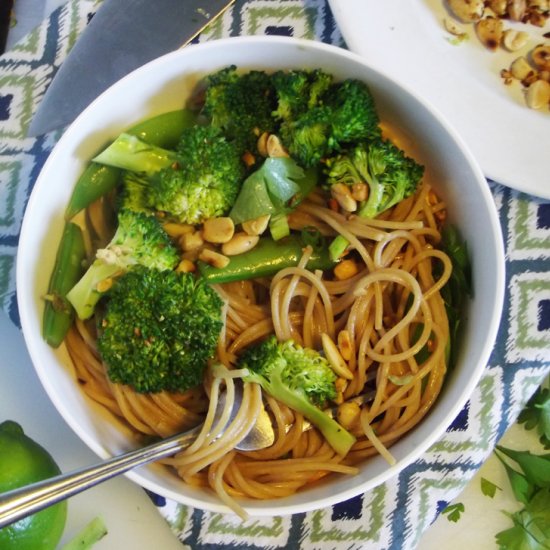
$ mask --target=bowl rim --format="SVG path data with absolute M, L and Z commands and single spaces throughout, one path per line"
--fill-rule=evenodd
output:
M 495 299 L 492 306 L 491 321 L 486 335 L 485 344 L 478 354 L 478 362 L 469 381 L 463 388 L 454 404 L 437 423 L 437 427 L 414 449 L 401 458 L 396 466 L 390 467 L 372 478 L 363 480 L 354 487 L 307 503 L 285 504 L 286 499 L 270 500 L 266 505 L 257 500 L 251 507 L 248 500 L 244 501 L 244 507 L 251 516 L 266 515 L 285 515 L 305 512 L 333 505 L 365 492 L 389 480 L 420 457 L 441 437 L 471 396 L 487 365 L 498 331 L 504 302 L 505 282 L 505 261 L 502 231 L 491 192 L 479 165 L 464 140 L 437 109 L 408 86 L 371 65 L 359 55 L 339 47 L 308 39 L 273 36 L 242 36 L 213 40 L 198 44 L 194 44 L 158 57 L 128 74 L 97 97 L 74 121 L 65 131 L 51 152 L 40 173 L 28 201 L 20 233 L 20 245 L 24 247 L 30 232 L 35 231 L 27 213 L 34 210 L 39 190 L 43 185 L 43 176 L 56 161 L 56 154 L 72 137 L 82 120 L 90 116 L 105 97 L 114 93 L 129 80 L 137 78 L 159 63 L 169 63 L 176 58 L 199 55 L 204 51 L 223 49 L 238 44 L 250 45 L 254 44 L 291 45 L 346 58 L 391 82 L 422 105 L 462 152 L 479 185 L 478 190 L 485 203 L 489 216 L 489 226 L 494 238 L 496 259 L 494 287 Z M 23 274 L 23 254 L 18 254 L 16 267 L 17 297 L 23 334 L 35 370 L 46 392 L 67 423 L 92 451 L 104 458 L 111 455 L 100 441 L 83 435 L 78 424 L 63 407 L 59 407 L 51 385 L 40 367 L 41 359 L 32 341 L 32 324 L 29 318 L 35 313 L 30 294 L 18 291 L 27 287 Z M 215 512 L 231 512 L 223 503 L 215 504 L 202 502 L 168 488 L 161 488 L 143 477 L 137 470 L 124 474 L 143 487 L 184 504 Z

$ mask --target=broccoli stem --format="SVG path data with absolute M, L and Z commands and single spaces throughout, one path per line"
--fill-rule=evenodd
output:
M 319 429 L 327 441 L 338 454 L 345 456 L 349 451 L 357 439 L 320 409 L 310 403 L 306 396 L 299 391 L 294 390 L 290 388 L 274 372 L 268 382 L 264 376 L 255 376 L 253 373 L 248 377 L 249 381 L 257 381 L 272 396 L 292 409 L 300 413 Z
M 199 261 L 198 266 L 201 275 L 211 284 L 222 283 L 270 276 L 287 267 L 292 267 L 297 265 L 303 253 L 304 243 L 297 235 L 292 234 L 278 241 L 265 237 L 260 238 L 259 242 L 252 250 L 236 256 L 231 257 L 229 264 L 223 268 L 217 268 Z M 314 248 L 313 253 L 306 267 L 311 270 L 321 269 L 326 271 L 334 266 L 334 262 L 330 259 L 326 244 L 324 240 L 321 246 Z
M 123 132 L 113 143 L 92 160 L 97 163 L 119 168 L 135 172 L 143 172 L 148 175 L 152 175 L 169 166 L 178 160 L 176 153 L 154 145 L 149 144 L 141 140 L 137 137 Z
M 380 206 L 382 202 L 384 190 L 383 186 L 378 182 L 376 178 L 372 178 L 369 182 L 369 194 L 368 199 L 361 204 L 357 213 L 359 217 L 366 218 L 374 218 L 380 211 Z
M 359 217 L 368 219 L 376 217 L 383 195 L 383 186 L 374 178 L 369 178 L 369 194 L 368 199 L 361 204 L 357 213 Z M 339 234 L 332 242 L 329 247 L 330 258 L 334 261 L 339 260 L 346 250 L 350 243 L 346 238 Z
M 73 306 L 79 318 L 84 320 L 90 318 L 94 311 L 96 305 L 103 294 L 97 290 L 98 283 L 112 277 L 120 271 L 120 267 L 114 264 L 110 264 L 100 260 L 95 260 L 83 276 L 70 291 L 67 295 L 67 298 Z

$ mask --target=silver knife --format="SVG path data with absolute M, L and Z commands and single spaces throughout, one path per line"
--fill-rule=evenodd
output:
M 222 14 L 235 0 L 105 0 L 102 4 L 61 66 L 47 90 L 30 124 L 27 136 L 37 136 L 70 123 L 102 92 L 119 79 L 152 59 L 186 45 L 194 38 L 211 22 Z

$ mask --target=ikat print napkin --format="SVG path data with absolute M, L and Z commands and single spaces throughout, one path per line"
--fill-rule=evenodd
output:
M 295 549 L 320 550 L 343 549 L 403 550 L 415 548 L 423 533 L 452 499 L 459 494 L 491 452 L 497 441 L 550 370 L 550 204 L 489 182 L 503 229 L 506 249 L 507 287 L 503 316 L 496 345 L 485 373 L 470 400 L 441 439 L 395 479 L 351 500 L 332 507 L 294 516 L 255 518 L 243 523 L 235 517 L 200 511 L 151 495 L 182 544 L 197 550 L 250 549 Z M 19 232 L 27 200 L 40 169 L 60 136 L 60 130 L 34 139 L 25 137 L 30 119 L 50 81 L 77 38 L 101 3 L 97 0 L 70 0 L 9 51 L 0 57 L 0 304 L 15 324 L 19 325 L 15 293 L 15 266 Z M 237 35 L 277 34 L 317 40 L 346 47 L 325 0 L 237 0 L 235 6 L 199 37 L 198 42 Z

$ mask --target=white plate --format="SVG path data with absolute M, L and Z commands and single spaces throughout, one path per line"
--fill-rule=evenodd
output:
M 365 57 L 368 62 L 408 85 L 438 108 L 455 127 L 470 147 L 488 178 L 502 184 L 541 197 L 550 198 L 550 112 L 535 111 L 526 107 L 519 86 L 504 86 L 499 70 L 508 67 L 514 59 L 545 39 L 542 35 L 550 30 L 550 22 L 542 29 L 530 25 L 516 24 L 517 28 L 528 31 L 531 35 L 530 43 L 519 52 L 508 53 L 503 50 L 491 53 L 480 44 L 471 25 L 462 25 L 469 35 L 469 39 L 458 45 L 450 44 L 451 35 L 443 27 L 443 18 L 448 15 L 444 6 L 444 0 L 414 0 L 406 2 L 399 0 L 329 0 L 334 15 L 349 48 Z M 505 22 L 505 27 L 511 27 L 513 23 Z

